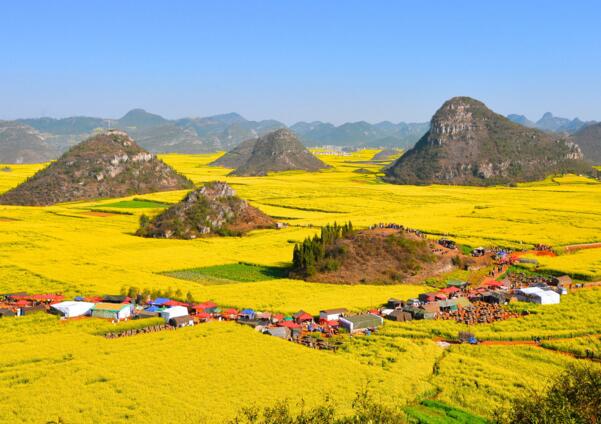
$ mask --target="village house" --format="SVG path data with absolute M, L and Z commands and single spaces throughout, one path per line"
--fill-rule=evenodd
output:
M 341 317 L 339 321 L 341 326 L 346 329 L 351 333 L 357 332 L 379 327 L 379 326 L 383 325 L 383 318 L 374 314 L 369 313 L 365 314 L 355 315 L 353 316 Z
M 336 309 L 332 309 L 324 310 L 320 311 L 320 315 L 319 316 L 320 320 L 325 321 L 336 321 L 348 311 L 346 308 L 338 308 Z
M 188 315 L 188 311 L 187 307 L 181 306 L 174 306 L 163 310 L 160 312 L 160 316 L 167 322 L 173 318 L 175 318 Z
M 193 326 L 194 322 L 191 316 L 189 315 L 182 315 L 184 316 L 179 316 L 173 317 L 168 320 L 168 324 L 174 327 L 179 328 L 189 326 Z
M 400 309 L 396 309 L 387 315 L 387 318 L 391 320 L 400 322 L 411 321 L 413 318 L 411 313 Z
M 306 312 L 302 310 L 292 315 L 294 320 L 297 324 L 301 324 L 307 322 L 312 322 L 313 320 L 313 316 Z
M 394 298 L 389 298 L 386 304 L 386 308 L 389 309 L 395 309 L 403 307 L 405 302 L 402 300 Z
M 53 313 L 57 314 L 66 318 L 71 318 L 80 316 L 89 315 L 91 311 L 95 304 L 91 302 L 75 301 L 65 301 L 55 304 L 51 305 L 50 310 Z
M 131 317 L 131 305 L 126 303 L 108 303 L 104 302 L 95 304 L 91 311 L 92 317 L 109 319 L 116 320 L 121 320 L 126 319 Z
M 277 327 L 271 327 L 264 330 L 264 334 L 284 339 L 289 339 L 291 336 L 291 329 L 284 327 L 279 326 Z
M 560 295 L 556 292 L 551 289 L 545 289 L 538 287 L 528 287 L 520 289 L 516 293 L 518 300 L 540 304 L 560 304 Z

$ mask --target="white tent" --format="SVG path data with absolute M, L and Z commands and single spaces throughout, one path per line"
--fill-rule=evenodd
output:
M 550 289 L 545 290 L 545 289 L 538 287 L 529 287 L 527 288 L 523 288 L 519 290 L 518 297 L 520 300 L 527 301 L 540 304 L 560 304 L 560 295 L 556 292 Z
M 189 314 L 188 310 L 186 307 L 182 306 L 174 306 L 167 309 L 163 310 L 160 314 L 164 319 L 167 322 L 171 319 L 173 318 L 185 316 Z
M 82 316 L 90 313 L 95 304 L 90 302 L 74 301 L 66 301 L 51 305 L 51 308 L 57 311 L 62 315 L 67 318 Z

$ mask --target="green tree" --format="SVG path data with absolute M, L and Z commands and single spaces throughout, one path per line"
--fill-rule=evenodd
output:
M 567 367 L 566 370 L 550 381 L 547 390 L 541 392 L 533 390 L 514 400 L 509 407 L 495 412 L 495 422 L 505 424 L 552 424 L 559 423 L 582 424 L 601 423 L 601 367 L 590 364 L 574 364 Z

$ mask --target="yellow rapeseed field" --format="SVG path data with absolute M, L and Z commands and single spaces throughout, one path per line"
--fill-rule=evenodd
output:
M 517 247 L 541 242 L 555 246 L 601 241 L 601 184 L 583 177 L 568 176 L 512 187 L 396 186 L 378 181 L 380 166 L 368 162 L 377 151 L 365 149 L 350 156 L 320 156 L 334 167 L 318 173 L 289 172 L 260 177 L 228 177 L 229 170 L 206 165 L 220 155 L 161 155 L 162 159 L 198 183 L 219 179 L 229 182 L 244 199 L 290 226 L 281 230 L 260 230 L 240 238 L 213 238 L 184 241 L 145 239 L 134 236 L 141 213 L 156 214 L 160 209 L 114 204 L 134 198 L 174 203 L 186 194 L 182 191 L 37 207 L 0 206 L 0 291 L 62 292 L 69 296 L 118 293 L 123 286 L 189 292 L 198 300 L 213 300 L 223 305 L 258 308 L 289 313 L 302 309 L 315 314 L 322 308 L 345 307 L 358 311 L 382 304 L 388 297 L 406 298 L 431 289 L 425 286 L 330 285 L 282 279 L 246 283 L 214 284 L 209 281 L 187 281 L 160 274 L 169 271 L 243 262 L 272 266 L 288 265 L 294 243 L 316 233 L 320 225 L 351 220 L 356 227 L 391 221 L 438 235 L 448 235 L 468 245 L 503 245 Z M 61 419 L 66 423 L 157 420 L 219 422 L 234 415 L 239 408 L 250 403 L 268 404 L 283 398 L 317 403 L 327 394 L 347 404 L 361 385 L 372 384 L 383 401 L 402 404 L 435 394 L 442 400 L 490 416 L 494 408 L 524 387 L 539 384 L 571 359 L 556 353 L 523 346 L 456 346 L 444 351 L 431 340 L 437 336 L 454 337 L 464 327 L 444 321 L 387 324 L 381 335 L 355 339 L 337 353 L 321 352 L 261 335 L 234 324 L 214 323 L 181 330 L 108 341 L 99 335 L 113 327 L 102 321 L 86 319 L 62 323 L 54 316 L 39 315 L 0 320 L 0 404 L 0 422 L 43 422 Z M 476 328 L 477 337 L 502 340 L 592 334 L 600 330 L 597 317 L 601 307 L 601 290 L 585 290 L 563 297 L 561 306 L 531 306 L 531 316 Z M 593 279 L 601 275 L 599 248 L 553 258 L 539 258 L 544 269 L 581 274 Z M 0 171 L 0 192 L 11 188 L 31 175 L 43 165 L 10 165 L 11 171 Z M 513 384 L 504 391 L 508 378 Z

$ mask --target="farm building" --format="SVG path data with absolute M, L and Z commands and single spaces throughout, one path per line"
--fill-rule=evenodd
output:
M 458 307 L 457 303 L 455 299 L 447 299 L 449 300 L 444 300 L 438 301 L 438 304 L 440 311 L 446 312 L 450 312 L 457 311 Z
M 377 315 L 369 313 L 364 314 L 340 318 L 340 322 L 341 326 L 348 330 L 348 331 L 352 333 L 357 331 L 361 331 L 366 329 L 375 328 L 383 325 L 383 318 Z
M 167 308 L 160 312 L 161 317 L 167 322 L 173 318 L 185 316 L 189 315 L 188 314 L 188 310 L 186 307 L 182 306 L 172 306 L 174 307 Z
M 114 303 L 104 303 L 96 303 L 92 309 L 92 316 L 98 318 L 104 318 L 109 319 L 120 320 L 128 318 L 131 316 L 131 308 L 130 304 Z
M 386 307 L 390 309 L 394 309 L 402 307 L 404 305 L 404 301 L 399 299 L 394 298 L 390 298 L 387 302 Z
M 335 309 L 331 309 L 325 310 L 320 311 L 320 320 L 329 321 L 335 321 L 339 319 L 342 315 L 348 312 L 349 311 L 345 308 L 339 308 Z
M 303 323 L 304 322 L 308 322 L 313 321 L 313 316 L 306 312 L 301 310 L 293 315 L 294 321 L 299 324 Z
M 162 306 L 170 301 L 172 299 L 166 298 L 159 298 L 161 297 L 154 299 L 151 303 L 151 305 Z
M 47 309 L 46 305 L 42 304 L 37 304 L 39 305 L 35 305 L 24 308 L 21 309 L 21 315 L 29 315 L 38 312 L 45 312 Z
M 468 283 L 464 281 L 458 280 L 449 280 L 447 283 L 447 287 L 454 287 L 462 290 L 466 288 L 468 285 Z
M 388 318 L 394 321 L 403 322 L 407 321 L 411 321 L 413 318 L 411 313 L 409 312 L 398 309 L 397 309 L 388 314 Z
M 451 287 L 444 288 L 439 291 L 442 293 L 443 293 L 449 297 L 458 295 L 461 291 L 459 288 L 451 286 Z
M 498 305 L 506 304 L 508 301 L 506 294 L 504 292 L 496 291 L 490 291 L 482 294 L 481 299 L 483 302 L 491 304 L 500 304 Z
M 253 319 L 255 315 L 255 311 L 252 309 L 247 308 L 242 310 L 241 310 L 239 314 L 239 318 L 242 319 L 249 320 Z
M 159 311 L 155 311 L 143 310 L 137 313 L 135 317 L 139 319 L 150 318 L 154 318 L 159 317 Z
M 291 334 L 291 330 L 290 328 L 279 326 L 281 327 L 273 327 L 267 328 L 264 332 L 264 334 L 266 334 L 284 339 L 286 339 L 290 338 Z
M 550 289 L 545 290 L 545 289 L 537 287 L 526 287 L 518 290 L 517 295 L 518 300 L 535 303 L 542 304 L 560 304 L 560 295 L 556 292 Z
M 238 317 L 238 312 L 237 310 L 232 308 L 229 308 L 222 311 L 222 315 L 224 319 L 236 319 L 237 315 Z
M 169 319 L 168 321 L 169 325 L 170 325 L 177 328 L 189 326 L 193 326 L 194 322 L 191 316 L 187 315 L 183 315 L 185 316 L 177 316 Z
M 95 304 L 90 302 L 70 301 L 63 302 L 51 305 L 51 312 L 62 316 L 68 318 L 82 316 L 90 314 L 91 311 Z

